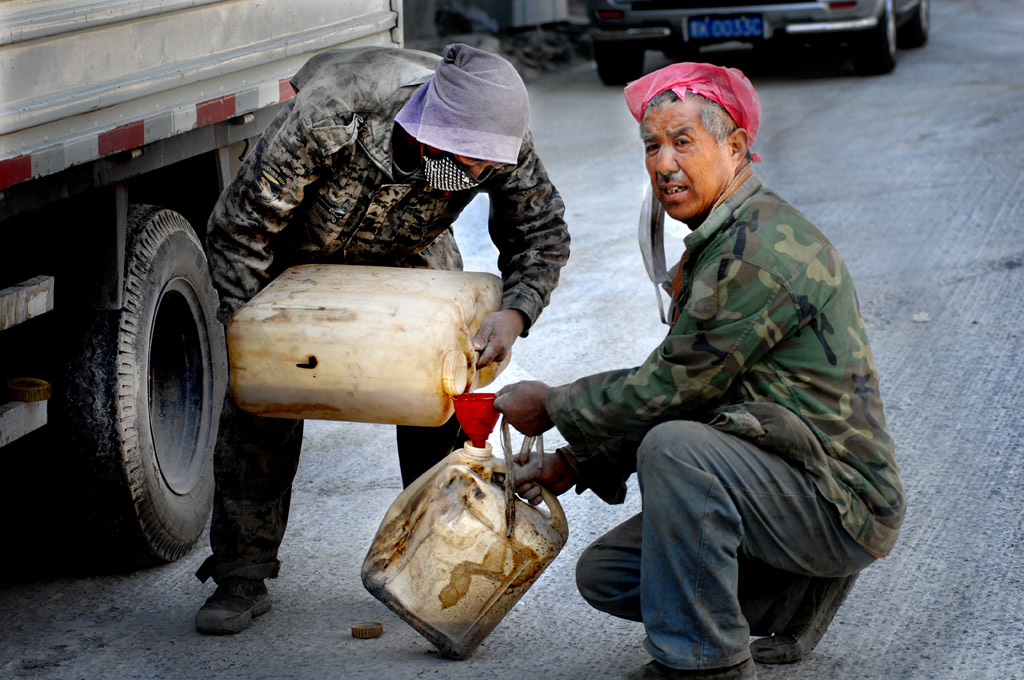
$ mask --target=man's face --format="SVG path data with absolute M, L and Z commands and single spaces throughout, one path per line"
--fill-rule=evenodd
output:
M 655 194 L 669 215 L 695 229 L 710 211 L 714 203 L 729 186 L 745 158 L 747 143 L 746 132 L 740 129 L 733 132 L 723 144 L 719 145 L 713 135 L 706 130 L 700 118 L 700 103 L 698 99 L 690 97 L 680 101 L 667 102 L 646 111 L 643 121 L 642 135 L 645 146 L 646 166 Z
M 499 162 L 482 160 L 456 154 L 452 154 L 456 159 L 467 167 L 474 178 L 480 179 L 482 175 L 484 175 L 490 171 L 502 169 L 505 165 Z

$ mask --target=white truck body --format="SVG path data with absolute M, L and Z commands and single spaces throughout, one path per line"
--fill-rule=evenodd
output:
M 292 95 L 287 79 L 314 53 L 342 45 L 401 44 L 400 12 L 387 0 L 5 0 L 0 3 L 0 94 L 0 191 L 12 184 L 48 174 L 276 104 Z

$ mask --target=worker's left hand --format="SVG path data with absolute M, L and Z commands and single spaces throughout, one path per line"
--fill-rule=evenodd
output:
M 503 309 L 488 315 L 484 318 L 475 337 L 472 342 L 474 349 L 480 352 L 476 366 L 478 370 L 496 361 L 500 362 L 506 357 L 512 345 L 525 328 L 525 318 L 521 311 L 514 309 Z
M 538 505 L 542 500 L 541 483 L 556 495 L 562 494 L 576 483 L 576 473 L 565 457 L 564 448 L 560 448 L 543 456 L 531 455 L 528 461 L 522 463 L 517 456 L 513 468 L 517 494 L 532 505 Z

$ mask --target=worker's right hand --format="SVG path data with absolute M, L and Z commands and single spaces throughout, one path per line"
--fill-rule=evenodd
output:
M 508 423 L 525 435 L 536 436 L 552 428 L 554 424 L 546 411 L 545 402 L 548 386 L 541 381 L 522 381 L 503 387 L 497 392 L 493 407 L 504 416 Z
M 539 461 L 540 456 L 535 453 L 531 455 L 529 461 L 522 465 L 517 459 L 513 467 L 515 478 L 517 494 L 532 505 L 537 505 L 542 501 L 541 490 L 541 485 L 545 486 L 558 496 L 573 486 L 576 480 L 576 475 L 573 469 L 563 456 L 561 448 L 551 453 L 543 455 L 543 466 Z
M 472 342 L 473 348 L 480 353 L 475 367 L 480 370 L 493 362 L 500 362 L 505 359 L 513 344 L 526 327 L 526 315 L 517 309 L 503 309 L 487 315 L 482 321 L 477 333 Z

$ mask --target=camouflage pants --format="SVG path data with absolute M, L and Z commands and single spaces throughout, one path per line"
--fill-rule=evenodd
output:
M 658 425 L 645 436 L 637 455 L 637 471 L 642 497 L 642 512 L 597 539 L 582 553 L 575 572 L 580 593 L 594 607 L 620 617 L 643 622 L 647 633 L 645 647 L 655 659 L 673 668 L 704 669 L 728 666 L 749 658 L 749 636 L 766 634 L 762 620 L 775 605 L 789 606 L 790 616 L 801 595 L 787 599 L 788 591 L 806 589 L 808 577 L 838 577 L 859 572 L 876 559 L 859 546 L 842 526 L 836 509 L 818 493 L 812 479 L 800 469 L 740 438 L 697 422 L 675 421 Z
M 229 577 L 240 577 L 257 579 L 276 578 L 280 568 L 278 553 L 287 525 L 292 485 L 297 470 L 302 443 L 303 421 L 255 416 L 239 409 L 228 393 L 223 408 L 214 459 L 215 495 L 210 538 L 213 553 L 195 574 L 204 583 L 210 576 L 218 583 Z M 398 449 L 403 481 L 405 487 L 465 440 L 453 417 L 446 425 L 436 428 L 398 427 Z

